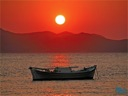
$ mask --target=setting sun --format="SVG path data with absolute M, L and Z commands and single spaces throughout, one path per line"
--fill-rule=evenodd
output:
M 55 22 L 60 25 L 64 24 L 65 22 L 65 17 L 62 15 L 57 15 L 55 19 Z

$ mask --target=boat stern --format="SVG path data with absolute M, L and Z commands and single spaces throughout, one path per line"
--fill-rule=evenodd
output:
M 38 73 L 37 73 L 35 68 L 33 67 L 29 67 L 30 70 L 32 75 L 33 81 L 36 80 L 37 80 L 41 79 Z

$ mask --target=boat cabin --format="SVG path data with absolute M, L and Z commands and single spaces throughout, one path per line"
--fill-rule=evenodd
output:
M 54 72 L 67 73 L 72 72 L 71 68 L 69 67 L 62 68 L 58 67 L 57 66 L 54 70 Z

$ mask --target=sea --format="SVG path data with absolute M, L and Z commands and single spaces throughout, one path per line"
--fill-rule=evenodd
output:
M 1 53 L 0 56 L 0 96 L 128 96 L 128 54 L 126 53 Z M 78 70 L 84 67 L 94 66 L 92 65 L 97 65 L 97 69 L 93 80 L 62 80 L 42 81 L 34 81 L 33 82 L 31 73 L 29 69 L 30 65 L 31 67 L 35 67 L 44 68 L 42 67 L 48 68 L 60 66 L 62 67 L 71 66 L 79 66 Z M 78 69 L 73 69 L 76 70 Z

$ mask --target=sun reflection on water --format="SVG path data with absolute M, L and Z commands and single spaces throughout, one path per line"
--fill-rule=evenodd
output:
M 65 95 L 62 94 L 58 95 L 53 95 L 56 96 L 73 96 L 71 95 Z
M 69 94 L 56 94 L 54 95 L 49 95 L 52 96 L 73 96 Z
M 52 62 L 51 67 L 66 67 L 70 65 L 69 61 L 68 56 L 67 56 L 63 54 L 56 54 L 58 55 L 54 55 L 53 58 Z

